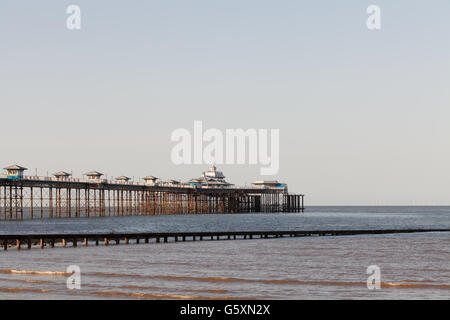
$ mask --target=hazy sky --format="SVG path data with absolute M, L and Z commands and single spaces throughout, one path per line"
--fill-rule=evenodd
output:
M 280 129 L 280 175 L 263 179 L 278 179 L 288 183 L 290 191 L 305 193 L 307 204 L 450 204 L 450 1 L 377 0 L 321 1 L 210 0 L 106 1 L 37 1 L 3 0 L 0 10 L 0 134 L 1 140 L 0 167 L 16 163 L 30 168 L 29 174 L 73 170 L 75 177 L 90 170 L 98 170 L 111 176 L 126 175 L 138 178 L 150 174 L 166 179 L 187 179 L 198 176 L 208 165 L 175 165 L 170 162 L 171 134 L 177 128 L 193 129 L 193 120 L 202 120 L 205 128 L 249 128 Z M 244 184 L 259 179 L 259 166 L 226 165 L 221 167 L 230 182 Z M 74 3 L 82 7 L 81 30 L 69 31 L 66 27 L 66 7 Z M 366 8 L 373 4 L 381 7 L 382 30 L 368 31 Z

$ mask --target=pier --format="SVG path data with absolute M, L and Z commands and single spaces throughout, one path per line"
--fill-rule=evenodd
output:
M 109 245 L 149 243 L 160 243 L 193 241 L 234 240 L 257 239 L 270 239 L 288 237 L 334 236 L 368 235 L 391 234 L 420 233 L 437 232 L 450 232 L 450 229 L 387 229 L 383 230 L 308 230 L 268 231 L 246 231 L 224 232 L 187 232 L 165 233 L 99 233 L 61 234 L 16 234 L 0 235 L 1 245 L 5 251 L 10 247 L 14 247 L 18 250 L 25 248 L 39 247 L 43 249 L 46 247 L 77 247 L 78 244 L 86 246 L 93 245 L 97 246 L 101 244 L 107 246 Z
M 99 217 L 112 216 L 175 214 L 249 213 L 256 212 L 304 212 L 304 194 L 288 194 L 287 185 L 273 181 L 264 181 L 256 182 L 251 186 L 235 186 L 225 181 L 222 173 L 213 166 L 198 179 L 193 179 L 183 184 L 174 180 L 158 182 L 156 177 L 150 176 L 143 178 L 145 182 L 131 182 L 128 177 L 122 176 L 114 180 L 102 179 L 103 174 L 96 171 L 89 172 L 86 179 L 72 178 L 70 174 L 62 171 L 55 173 L 53 177 L 27 176 L 23 174 L 26 168 L 16 165 L 5 168 L 8 175 L 0 175 L 0 220 L 18 220 L 40 218 Z

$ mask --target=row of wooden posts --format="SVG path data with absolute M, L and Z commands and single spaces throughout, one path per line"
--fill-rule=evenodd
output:
M 388 234 L 411 233 L 440 232 L 450 232 L 450 229 L 381 229 L 375 230 L 296 230 L 274 231 L 241 231 L 219 232 L 189 232 L 167 233 L 135 233 L 83 234 L 41 234 L 29 235 L 25 234 L 13 235 L 0 235 L 0 240 L 5 251 L 10 247 L 16 247 L 19 251 L 24 244 L 29 250 L 34 246 L 38 246 L 43 249 L 47 246 L 54 247 L 58 245 L 61 247 L 65 247 L 69 244 L 76 248 L 80 242 L 86 247 L 92 242 L 97 246 L 101 243 L 108 246 L 112 241 L 118 246 L 123 240 L 125 244 L 135 243 L 139 244 L 141 240 L 145 243 L 152 243 L 206 240 L 225 240 L 248 239 L 261 239 L 291 237 L 320 236 L 338 236 L 365 235 Z

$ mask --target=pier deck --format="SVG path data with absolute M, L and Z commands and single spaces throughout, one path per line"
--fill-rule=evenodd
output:
M 141 241 L 145 243 L 152 243 L 209 240 L 265 239 L 271 238 L 294 237 L 319 236 L 339 236 L 362 235 L 393 234 L 440 232 L 450 232 L 450 229 L 387 229 L 383 230 L 310 230 L 266 231 L 246 231 L 224 232 L 188 232 L 166 233 L 97 233 L 61 234 L 16 234 L 0 235 L 1 245 L 5 251 L 10 247 L 14 247 L 19 250 L 25 245 L 29 250 L 33 247 L 39 247 L 43 249 L 47 246 L 53 247 L 57 246 L 62 247 L 69 245 L 73 247 L 77 247 L 79 243 L 85 246 L 94 244 L 98 246 L 101 242 L 105 245 L 114 244 L 118 245 L 122 242 L 125 244 L 135 243 L 139 244 Z

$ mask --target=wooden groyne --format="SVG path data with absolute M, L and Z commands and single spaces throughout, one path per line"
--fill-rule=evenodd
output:
M 122 243 L 127 244 L 152 243 L 188 241 L 219 240 L 256 239 L 263 239 L 289 237 L 328 236 L 372 235 L 383 234 L 427 233 L 432 232 L 450 232 L 450 229 L 388 229 L 384 230 L 313 230 L 305 231 L 301 230 L 279 231 L 245 231 L 223 232 L 187 232 L 165 233 L 104 233 L 56 234 L 16 234 L 0 235 L 1 245 L 5 251 L 10 247 L 14 247 L 19 250 L 24 247 L 30 249 L 33 247 L 64 247 L 69 246 L 76 247 L 80 244 L 85 246 L 102 244 L 107 245 L 113 244 L 118 245 Z

